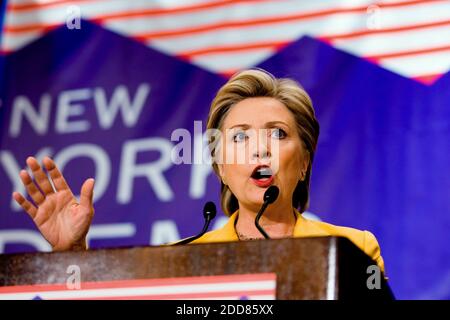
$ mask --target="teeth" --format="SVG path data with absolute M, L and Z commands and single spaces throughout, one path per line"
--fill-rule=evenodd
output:
M 260 168 L 257 170 L 255 172 L 252 176 L 253 178 L 258 179 L 267 178 L 271 176 L 272 176 L 272 172 L 270 168 L 266 167 L 262 167 L 264 168 Z
M 258 170 L 259 174 L 263 176 L 271 176 L 272 174 L 271 170 L 269 169 L 271 168 L 262 168 Z

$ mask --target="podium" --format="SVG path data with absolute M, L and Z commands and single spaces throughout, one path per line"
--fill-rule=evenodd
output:
M 379 280 L 379 286 L 375 288 L 368 285 L 369 279 L 374 273 L 369 271 L 377 264 L 347 239 L 338 237 L 315 237 L 311 238 L 277 239 L 219 243 L 193 244 L 178 246 L 156 246 L 103 249 L 79 251 L 44 253 L 7 254 L 0 255 L 0 289 L 12 286 L 25 286 L 41 284 L 65 284 L 68 277 L 67 269 L 71 264 L 80 267 L 82 282 L 98 282 L 118 280 L 177 278 L 188 277 L 234 275 L 251 274 L 276 274 L 276 299 L 365 299 L 390 300 L 395 298 L 382 274 Z

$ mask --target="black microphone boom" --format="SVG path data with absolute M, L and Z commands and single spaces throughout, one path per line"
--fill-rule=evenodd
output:
M 259 224 L 259 220 L 269 204 L 271 204 L 276 201 L 277 198 L 279 194 L 279 188 L 273 185 L 272 185 L 265 191 L 264 196 L 263 198 L 264 202 L 255 219 L 255 225 L 256 227 L 264 237 L 266 239 L 270 239 L 269 235 L 265 232 L 265 231 Z
M 175 243 L 175 244 L 172 245 L 182 245 L 187 244 L 199 238 L 204 234 L 206 233 L 209 227 L 211 221 L 215 218 L 217 210 L 215 205 L 213 202 L 209 201 L 204 206 L 203 210 L 203 214 L 205 221 L 204 226 L 201 232 L 197 235 L 187 238 Z

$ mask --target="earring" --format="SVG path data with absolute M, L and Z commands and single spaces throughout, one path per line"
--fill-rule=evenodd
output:
M 301 172 L 302 176 L 301 174 L 301 179 L 299 180 L 304 181 L 305 177 L 305 172 L 303 171 Z

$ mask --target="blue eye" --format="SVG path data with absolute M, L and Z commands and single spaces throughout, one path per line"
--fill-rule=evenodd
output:
M 285 138 L 287 134 L 286 133 L 283 129 L 277 128 L 275 129 L 271 132 L 271 136 L 272 138 L 281 139 Z
M 233 141 L 236 142 L 240 142 L 245 141 L 245 140 L 247 137 L 247 135 L 243 132 L 239 132 L 233 135 Z

